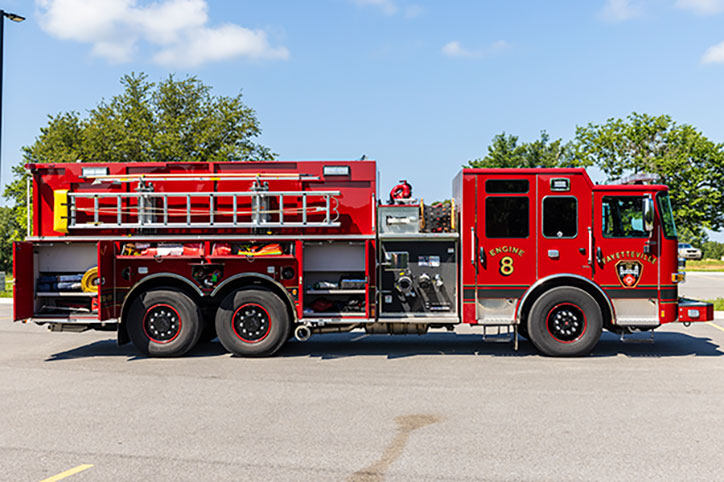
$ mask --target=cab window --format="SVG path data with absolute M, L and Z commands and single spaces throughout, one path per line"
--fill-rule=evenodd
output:
M 602 213 L 603 233 L 604 237 L 623 238 L 645 238 L 650 236 L 644 229 L 643 208 L 643 196 L 605 196 L 602 200 Z
M 670 200 L 667 192 L 659 192 L 656 197 L 659 205 L 659 211 L 661 216 L 664 234 L 665 238 L 673 239 L 677 237 L 677 232 Z
M 551 238 L 573 238 L 577 236 L 577 222 L 578 218 L 577 209 L 577 198 L 570 196 L 550 196 L 543 199 L 543 209 L 542 228 L 544 237 Z
M 496 196 L 494 197 L 487 197 L 485 201 L 485 230 L 487 238 L 527 238 L 529 233 L 529 198 L 522 196 Z

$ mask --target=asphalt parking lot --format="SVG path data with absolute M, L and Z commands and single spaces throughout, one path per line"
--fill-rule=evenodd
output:
M 438 332 L 422 337 L 365 336 L 362 332 L 314 337 L 307 343 L 290 342 L 276 358 L 244 359 L 229 357 L 218 343 L 203 344 L 181 359 L 150 359 L 139 356 L 132 346 L 117 347 L 110 332 L 50 333 L 43 327 L 10 323 L 10 304 L 0 306 L 0 480 L 37 481 L 75 469 L 66 481 L 106 480 L 590 480 L 721 480 L 724 442 L 724 319 L 689 327 L 672 326 L 656 331 L 655 344 L 624 344 L 608 333 L 591 356 L 579 359 L 552 359 L 539 356 L 525 340 L 516 353 L 510 344 L 482 343 L 479 334 Z
M 724 297 L 724 272 L 688 272 L 686 282 L 680 285 L 679 290 L 679 295 L 696 299 L 715 299 L 719 297 Z

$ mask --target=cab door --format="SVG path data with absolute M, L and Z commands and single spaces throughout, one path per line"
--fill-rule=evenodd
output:
M 536 184 L 536 174 L 486 174 L 476 175 L 476 198 L 474 232 L 476 282 L 475 287 L 476 311 L 476 322 L 483 324 L 502 324 L 514 322 L 516 305 L 523 294 L 536 278 Z
M 538 178 L 539 235 L 538 278 L 541 279 L 554 274 L 569 273 L 592 279 L 592 258 L 590 254 L 592 233 L 592 191 L 587 179 L 580 174 L 540 174 Z
M 650 223 L 645 222 L 646 204 L 652 202 L 650 196 L 639 191 L 627 190 L 595 191 L 594 198 L 595 273 L 594 280 L 605 292 L 611 298 L 616 317 L 616 324 L 624 326 L 655 326 L 659 324 L 658 309 L 660 230 L 660 223 L 654 223 L 653 214 Z

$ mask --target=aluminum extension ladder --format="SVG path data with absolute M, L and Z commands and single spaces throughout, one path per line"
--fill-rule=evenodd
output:
M 144 191 L 142 183 L 136 192 L 68 192 L 68 229 L 149 228 L 263 228 L 285 227 L 304 228 L 339 227 L 339 191 L 279 191 L 257 190 L 246 192 L 162 192 Z M 82 199 L 92 199 L 92 206 L 79 207 Z M 223 210 L 219 209 L 220 201 L 224 201 L 231 206 Z M 240 200 L 250 198 L 251 210 L 248 201 L 244 207 L 240 206 Z M 199 209 L 193 202 L 208 205 L 208 208 Z M 78 221 L 80 211 L 85 215 L 85 220 Z M 113 198 L 110 203 L 101 201 Z M 270 209 L 273 200 L 275 207 Z

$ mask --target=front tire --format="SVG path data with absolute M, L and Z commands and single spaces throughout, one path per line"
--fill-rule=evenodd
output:
M 260 357 L 274 355 L 290 337 L 291 325 L 287 309 L 279 297 L 267 290 L 255 288 L 237 290 L 227 295 L 222 301 L 217 311 L 215 323 L 218 337 L 223 346 L 230 352 L 238 356 L 251 357 Z
M 201 331 L 201 315 L 198 306 L 185 293 L 170 289 L 157 289 L 143 293 L 133 301 L 128 312 L 127 327 L 129 336 L 134 345 L 144 354 L 156 357 L 170 357 L 181 356 L 193 347 L 198 341 Z
M 528 326 L 529 338 L 540 351 L 548 356 L 565 357 L 583 356 L 589 353 L 599 341 L 602 331 L 602 315 L 600 307 L 594 298 L 582 289 L 571 287 L 557 287 L 543 294 L 534 304 L 528 318 Z

